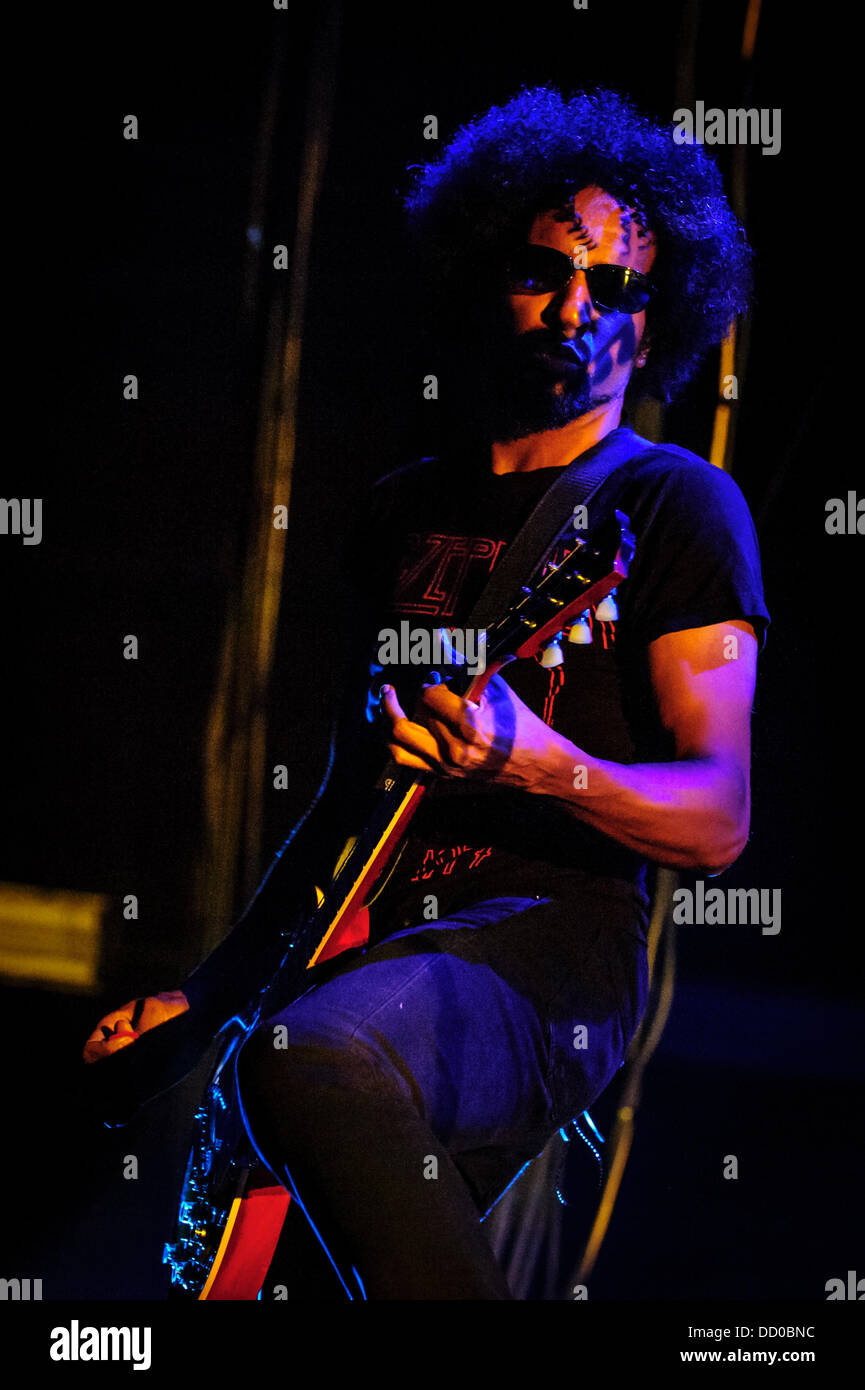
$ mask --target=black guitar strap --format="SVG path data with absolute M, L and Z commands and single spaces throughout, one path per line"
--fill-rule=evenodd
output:
M 591 504 L 589 523 L 591 530 L 608 515 L 633 470 L 656 445 L 644 440 L 628 427 L 622 426 L 611 432 L 599 443 L 565 467 L 544 494 L 504 554 L 465 622 L 467 628 L 486 629 L 499 619 L 567 530 L 574 537 L 572 518 L 575 506 Z

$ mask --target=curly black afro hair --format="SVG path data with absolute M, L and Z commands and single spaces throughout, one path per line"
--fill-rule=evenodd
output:
M 524 88 L 502 107 L 494 107 L 459 130 L 437 160 L 419 168 L 405 204 L 425 272 L 435 285 L 438 304 L 467 290 L 493 289 L 490 267 L 501 264 L 507 248 L 524 239 L 537 213 L 559 207 L 579 189 L 595 184 L 637 211 L 658 242 L 652 276 L 657 291 L 646 315 L 651 348 L 646 366 L 640 374 L 640 391 L 669 402 L 693 375 L 708 351 L 723 339 L 735 317 L 747 308 L 751 287 L 751 252 L 742 228 L 729 205 L 717 166 L 699 145 L 674 143 L 672 126 L 664 128 L 645 117 L 623 96 L 600 88 L 567 97 L 552 87 Z

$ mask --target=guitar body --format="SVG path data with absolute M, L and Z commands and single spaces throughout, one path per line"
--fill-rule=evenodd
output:
M 200 1301 L 257 1301 L 280 1239 L 290 1203 L 290 1192 L 258 1157 L 244 1128 L 236 1091 L 234 1063 L 238 1049 L 261 1015 L 258 1009 L 244 1020 L 235 1018 L 223 1031 L 225 1039 L 204 1095 L 194 1117 L 194 1135 L 183 1184 L 173 1240 L 165 1245 L 163 1261 L 170 1266 L 173 1293 Z M 344 918 L 316 958 L 326 960 L 368 940 L 368 913 L 362 909 Z
M 260 1161 L 246 1133 L 235 1088 L 235 1055 L 241 1043 L 258 1023 L 304 992 L 304 970 L 368 940 L 368 904 L 392 860 L 432 778 L 389 762 L 376 785 L 374 801 L 364 830 L 345 847 L 325 893 L 318 892 L 319 905 L 289 943 L 281 968 L 243 1017 L 234 1017 L 221 1032 L 225 1041 L 195 1120 L 195 1134 L 183 1186 L 174 1239 L 165 1246 L 164 1261 L 170 1265 L 173 1290 L 199 1300 L 255 1300 L 259 1296 L 289 1208 L 290 1193 Z M 550 566 L 534 588 L 525 588 L 504 615 L 487 633 L 485 669 L 471 677 L 457 665 L 449 683 L 456 693 L 477 701 L 491 678 L 510 660 L 532 657 L 561 636 L 567 622 L 600 603 L 627 575 L 634 548 L 627 517 L 619 511 L 586 540 L 578 539 L 559 566 Z

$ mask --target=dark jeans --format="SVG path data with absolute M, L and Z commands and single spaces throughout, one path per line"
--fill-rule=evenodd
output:
M 308 992 L 260 1025 L 239 1051 L 237 1075 L 245 1122 L 260 1156 L 288 1187 L 319 1237 L 345 1286 L 357 1298 L 356 1270 L 370 1299 L 506 1299 L 512 1297 L 479 1220 L 526 1161 L 538 1155 L 556 1129 L 588 1107 L 619 1068 L 646 1001 L 645 913 L 628 892 L 595 890 L 574 900 L 504 897 L 478 903 L 315 967 Z

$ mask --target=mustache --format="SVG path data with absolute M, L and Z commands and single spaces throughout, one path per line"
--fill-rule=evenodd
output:
M 577 330 L 574 338 L 566 339 L 554 331 L 543 329 L 534 329 L 519 335 L 512 341 L 510 354 L 514 360 L 525 361 L 544 354 L 564 356 L 573 355 L 575 361 L 585 366 L 591 358 L 599 356 L 615 341 L 630 318 L 622 313 L 611 312 L 602 318 Z
M 546 379 L 553 361 L 561 361 L 583 369 L 587 368 L 594 354 L 594 346 L 589 333 L 579 333 L 572 339 L 565 339 L 559 334 L 542 329 L 535 329 L 498 343 L 493 355 L 496 375 L 503 373 L 508 380 L 533 380 L 539 373 Z
M 586 338 L 591 336 L 587 330 L 578 332 L 573 339 L 564 339 L 558 334 L 542 329 L 535 329 L 517 336 L 513 341 L 514 353 L 519 356 L 532 356 L 542 354 L 559 354 L 573 352 L 575 356 L 581 356 L 584 350 L 582 346 Z

